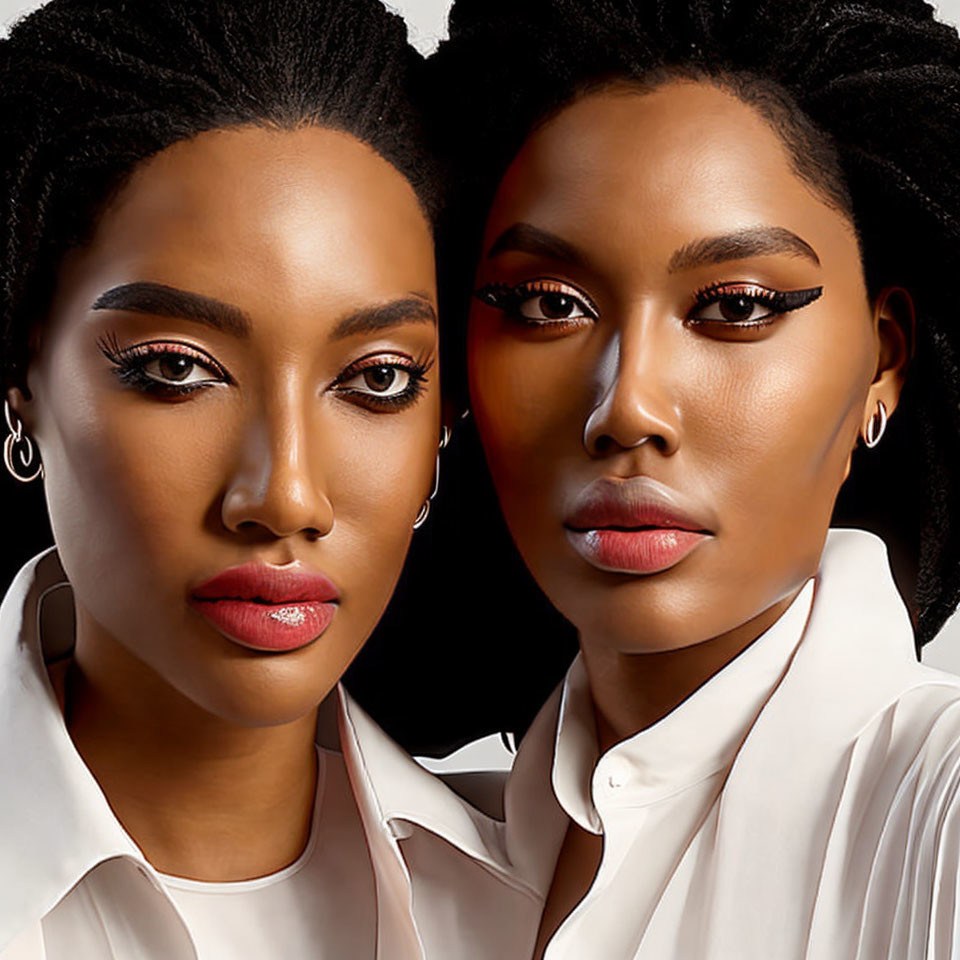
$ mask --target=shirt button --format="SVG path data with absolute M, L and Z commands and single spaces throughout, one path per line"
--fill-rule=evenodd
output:
M 630 768 L 627 762 L 617 758 L 613 758 L 609 763 L 605 772 L 605 783 L 611 790 L 616 790 L 624 786 L 630 780 Z

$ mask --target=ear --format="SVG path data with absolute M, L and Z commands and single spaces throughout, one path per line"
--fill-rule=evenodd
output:
M 909 364 L 913 354 L 915 341 L 916 319 L 912 296 L 902 287 L 887 287 L 880 291 L 874 303 L 873 318 L 877 344 L 877 365 L 874 378 L 867 395 L 862 421 L 861 436 L 866 437 L 869 424 L 878 411 L 878 403 L 883 402 L 887 416 L 892 414 L 898 404 Z
M 10 407 L 23 423 L 27 432 L 31 434 L 31 420 L 32 408 L 30 391 L 24 386 L 12 386 L 7 389 L 6 400 Z
M 446 430 L 448 436 L 452 436 L 455 426 L 460 420 L 460 412 L 453 398 L 445 394 L 442 399 L 441 404 L 441 431 Z

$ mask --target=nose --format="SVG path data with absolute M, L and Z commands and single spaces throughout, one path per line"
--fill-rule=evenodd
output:
M 676 452 L 680 444 L 680 416 L 669 386 L 670 357 L 666 344 L 658 344 L 651 324 L 641 323 L 611 344 L 610 355 L 600 379 L 602 394 L 599 402 L 588 416 L 583 433 L 583 445 L 591 457 L 602 457 L 650 442 L 664 455 L 669 456 Z
M 237 459 L 237 466 L 230 479 L 222 500 L 221 517 L 223 525 L 233 533 L 260 531 L 279 538 L 302 534 L 311 539 L 323 537 L 331 531 L 334 521 L 332 505 L 322 488 L 323 478 L 311 466 L 311 449 L 305 417 L 296 413 L 289 403 L 285 408 L 257 419 L 248 425 Z

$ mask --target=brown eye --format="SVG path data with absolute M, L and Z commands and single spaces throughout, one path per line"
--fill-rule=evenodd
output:
M 147 356 L 142 364 L 143 374 L 150 380 L 159 385 L 176 386 L 223 382 L 222 371 L 216 370 L 194 357 L 177 352 L 155 352 L 152 357 Z
M 726 320 L 732 322 L 744 322 L 751 319 L 757 304 L 750 298 L 743 296 L 734 296 L 721 298 L 718 303 L 722 317 Z
M 416 370 L 404 364 L 382 362 L 345 374 L 337 384 L 337 389 L 344 393 L 386 400 L 398 399 L 408 394 L 414 389 L 417 376 Z
M 160 358 L 157 364 L 158 372 L 163 379 L 173 382 L 181 382 L 187 379 L 196 364 L 192 359 L 181 355 L 168 354 Z
M 384 365 L 369 368 L 364 371 L 362 375 L 366 384 L 372 392 L 381 393 L 388 393 L 397 380 L 399 372 L 396 368 Z
M 551 320 L 569 319 L 575 314 L 576 302 L 573 298 L 560 293 L 548 293 L 541 296 L 534 301 L 542 316 Z

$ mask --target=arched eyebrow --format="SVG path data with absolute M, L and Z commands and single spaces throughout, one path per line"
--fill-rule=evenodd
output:
M 527 253 L 580 266 L 585 266 L 585 258 L 577 247 L 555 234 L 524 222 L 517 222 L 501 233 L 491 246 L 486 259 L 491 259 L 504 252 L 515 251 Z
M 803 239 L 785 227 L 761 226 L 741 230 L 728 234 L 699 239 L 686 244 L 673 254 L 668 266 L 668 272 L 673 273 L 696 267 L 757 256 L 784 254 L 806 258 L 820 267 L 820 260 L 814 249 Z
M 92 305 L 91 310 L 119 310 L 187 320 L 203 324 L 239 337 L 249 337 L 251 322 L 249 316 L 237 307 L 214 298 L 162 284 L 150 282 L 134 282 L 112 288 L 101 294 Z
M 407 323 L 428 323 L 437 324 L 437 313 L 425 294 L 415 294 L 411 296 L 366 307 L 354 311 L 340 319 L 330 336 L 331 341 L 361 334 L 375 333 Z

